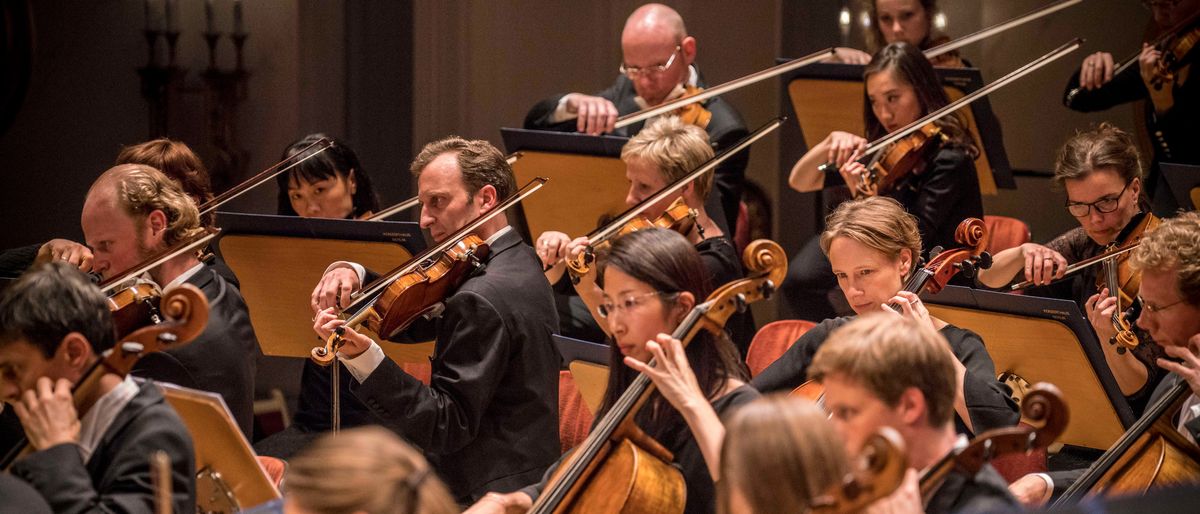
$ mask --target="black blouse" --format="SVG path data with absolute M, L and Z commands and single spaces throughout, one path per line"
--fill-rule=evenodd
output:
M 887 195 L 899 201 L 907 211 L 917 218 L 924 252 L 935 246 L 950 248 L 961 246 L 953 240 L 956 227 L 965 219 L 971 217 L 983 219 L 983 209 L 979 182 L 973 159 L 963 149 L 956 147 L 942 147 L 921 173 L 916 173 L 899 184 L 897 188 Z

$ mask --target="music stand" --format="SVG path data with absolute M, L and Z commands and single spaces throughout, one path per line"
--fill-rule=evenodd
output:
M 237 425 L 220 395 L 170 384 L 156 382 L 167 401 L 182 419 L 193 439 L 197 479 L 196 501 L 199 512 L 235 512 L 240 509 L 257 506 L 280 498 L 280 494 L 258 462 L 255 454 Z
M 973 331 L 982 338 L 998 372 L 1015 374 L 1029 383 L 1049 382 L 1059 387 L 1075 420 L 1088 420 L 1070 424 L 1059 441 L 1066 444 L 1103 450 L 1109 448 L 1136 419 L 1112 375 L 1092 328 L 1073 301 L 1000 293 L 949 285 L 937 295 L 921 295 L 931 315 L 959 327 Z
M 353 261 L 373 269 L 391 270 L 425 249 L 426 245 L 418 224 L 410 222 L 339 220 L 221 212 L 217 215 L 224 230 L 213 246 L 241 281 L 241 293 L 249 309 L 252 323 L 264 355 L 308 358 L 317 340 L 312 328 L 311 293 L 329 264 L 339 260 Z M 399 362 L 419 362 L 429 355 L 429 349 L 422 345 L 381 345 L 388 355 Z
M 586 405 L 593 413 L 597 411 L 603 399 L 607 384 L 609 372 L 608 364 L 611 351 L 608 345 L 585 341 L 555 334 L 552 338 L 572 375 L 578 390 Z
M 628 191 L 624 164 L 620 159 L 620 152 L 628 138 L 606 135 L 602 136 L 527 129 L 501 128 L 501 134 L 508 153 L 521 152 L 522 156 L 512 167 L 518 184 L 524 184 L 536 177 L 550 178 L 542 190 L 514 207 L 509 219 L 527 241 L 548 230 L 560 231 L 574 237 L 587 234 L 597 227 L 602 217 L 620 214 L 627 209 L 624 200 Z
M 1195 210 L 1200 208 L 1200 166 L 1174 163 L 1159 163 L 1160 168 L 1168 186 L 1178 205 L 1186 210 Z
M 863 115 L 863 65 L 818 63 L 800 68 L 782 77 L 785 93 L 784 105 L 789 117 L 794 116 L 800 128 L 800 141 L 794 140 L 795 133 L 787 130 L 781 136 L 781 145 L 785 147 L 808 148 L 825 138 L 830 132 L 838 130 L 860 135 L 865 134 Z M 998 188 L 1015 189 L 1016 185 L 1004 146 L 1000 126 L 986 97 L 973 102 L 968 109 L 961 111 L 981 152 L 975 163 L 981 194 L 996 195 Z M 951 102 L 984 86 L 980 70 L 975 68 L 935 68 Z M 840 176 L 829 178 L 841 183 Z

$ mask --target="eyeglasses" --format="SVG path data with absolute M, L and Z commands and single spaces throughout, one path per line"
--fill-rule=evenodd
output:
M 646 67 L 634 67 L 626 66 L 623 62 L 619 68 L 619 72 L 624 75 L 633 80 L 643 75 L 656 75 L 665 71 L 670 68 L 681 49 L 681 45 L 677 45 L 669 58 L 664 64 Z
M 1181 299 L 1172 303 L 1162 306 L 1157 306 L 1147 303 L 1139 294 L 1137 298 L 1143 310 L 1151 313 L 1158 314 L 1170 308 L 1185 302 L 1187 299 Z
M 619 311 L 628 311 L 637 307 L 643 304 L 645 299 L 654 296 L 674 298 L 679 293 L 667 293 L 656 291 L 635 295 L 631 295 L 623 297 L 616 303 L 609 301 L 605 301 L 598 306 L 598 311 L 601 317 L 608 318 L 615 313 Z
M 1130 181 L 1118 194 L 1106 196 L 1094 202 L 1089 203 L 1075 202 L 1067 202 L 1066 207 L 1069 213 L 1073 216 L 1079 218 L 1085 217 L 1089 215 L 1092 208 L 1095 208 L 1099 213 L 1104 214 L 1112 212 L 1118 208 L 1120 199 L 1133 181 Z

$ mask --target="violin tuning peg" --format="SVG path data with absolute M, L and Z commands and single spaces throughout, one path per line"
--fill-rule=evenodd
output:
M 976 266 L 969 261 L 964 261 L 959 263 L 960 273 L 967 278 L 974 278 L 976 271 Z
M 980 269 L 988 269 L 992 266 L 993 262 L 993 258 L 991 254 L 987 252 L 983 252 L 978 256 L 978 260 L 977 267 Z
M 168 345 L 176 343 L 178 341 L 178 337 L 173 333 L 167 332 L 158 335 L 157 337 L 159 341 L 163 343 Z
M 738 313 L 744 313 L 748 307 L 748 303 L 744 294 L 739 293 L 735 296 L 735 300 L 736 308 Z
M 760 293 L 764 300 L 769 300 L 773 295 L 776 289 L 775 285 L 772 281 L 768 279 L 763 282 L 760 286 Z

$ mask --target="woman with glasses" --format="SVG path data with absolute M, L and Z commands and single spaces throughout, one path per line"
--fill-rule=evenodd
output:
M 1092 266 L 1060 281 L 1068 265 L 1103 253 L 1110 245 L 1123 240 L 1149 214 L 1142 199 L 1142 167 L 1136 145 L 1131 135 L 1106 123 L 1077 134 L 1064 144 L 1057 155 L 1054 181 L 1066 190 L 1066 210 L 1081 224 L 1044 245 L 1029 243 L 996 253 L 992 267 L 979 273 L 978 280 L 985 286 L 999 288 L 1012 282 L 1028 280 L 1040 285 L 1027 290 L 1025 294 L 1073 300 L 1079 304 L 1095 330 L 1108 363 L 1122 391 L 1136 412 L 1140 412 L 1164 372 L 1154 365 L 1154 360 L 1163 350 L 1144 333 L 1137 333 L 1142 344 L 1131 351 L 1121 353 L 1111 341 L 1116 332 L 1111 320 L 1116 308 L 1116 298 L 1110 298 L 1108 289 L 1096 290 L 1096 278 L 1101 266 Z
M 599 421 L 639 374 L 626 363 L 646 362 L 670 339 L 669 335 L 697 303 L 703 302 L 715 285 L 710 282 L 699 255 L 689 241 L 677 233 L 664 229 L 646 229 L 619 237 L 613 243 L 609 252 L 600 258 L 598 272 L 604 298 L 598 309 L 611 334 L 610 370 L 606 392 L 594 420 Z M 695 386 L 701 393 L 706 408 L 676 410 L 660 392 L 654 392 L 634 420 L 641 429 L 672 452 L 686 483 L 686 513 L 712 513 L 715 505 L 714 480 L 720 436 L 698 440 L 689 428 L 711 425 L 712 419 L 693 416 L 705 413 L 720 416 L 758 397 L 757 393 L 745 383 L 747 372 L 731 342 L 724 336 L 716 337 L 702 330 L 682 352 L 694 373 Z M 490 493 L 472 507 L 468 513 L 525 512 L 547 484 L 543 482 L 509 494 Z M 545 476 L 553 475 L 553 466 Z
M 1150 43 L 1144 43 L 1137 57 L 1123 70 L 1110 52 L 1099 51 L 1087 56 L 1068 82 L 1064 95 L 1064 104 L 1070 109 L 1082 112 L 1104 111 L 1121 104 L 1144 100 L 1144 118 L 1153 154 L 1153 161 L 1143 187 L 1158 215 L 1170 215 L 1179 207 L 1159 171 L 1159 163 L 1200 164 L 1200 147 L 1194 143 L 1200 138 L 1200 91 L 1195 80 L 1189 80 L 1189 68 L 1197 53 L 1194 47 L 1179 55 L 1165 55 L 1164 49 L 1151 45 L 1153 40 L 1178 27 L 1177 35 L 1184 35 L 1197 28 L 1197 20 L 1192 19 L 1200 12 L 1200 0 L 1141 0 L 1144 7 L 1151 12 L 1152 21 L 1145 33 Z M 1180 63 L 1174 73 L 1164 76 L 1155 70 L 1165 58 Z

